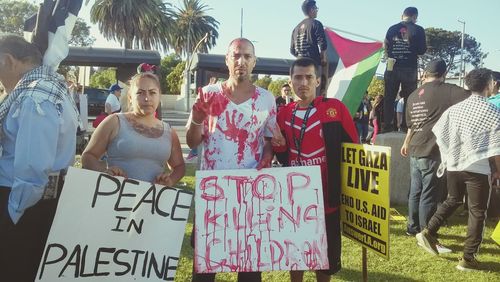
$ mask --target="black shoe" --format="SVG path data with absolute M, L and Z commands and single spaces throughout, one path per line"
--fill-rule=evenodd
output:
M 420 233 L 418 232 L 413 232 L 407 229 L 406 231 L 406 235 L 409 236 L 413 237 L 417 235 L 416 234 Z

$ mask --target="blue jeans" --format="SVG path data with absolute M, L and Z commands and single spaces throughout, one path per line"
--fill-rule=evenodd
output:
M 436 172 L 440 162 L 441 161 L 425 157 L 410 157 L 411 184 L 410 187 L 408 205 L 408 222 L 407 231 L 410 233 L 417 233 L 427 226 L 428 222 L 435 212 L 441 196 L 441 188 Z
M 355 124 L 358 132 L 360 145 L 366 142 L 366 138 L 368 134 L 368 123 L 365 123 L 361 121 L 356 121 Z

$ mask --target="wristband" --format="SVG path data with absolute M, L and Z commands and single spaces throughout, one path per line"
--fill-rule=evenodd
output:
M 203 124 L 195 122 L 192 118 L 191 123 L 192 124 L 197 126 L 201 126 Z

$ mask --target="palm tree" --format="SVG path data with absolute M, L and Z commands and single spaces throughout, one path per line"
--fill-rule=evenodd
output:
M 206 12 L 211 9 L 199 0 L 183 0 L 183 8 L 176 8 L 174 15 L 176 27 L 171 34 L 171 44 L 177 54 L 181 55 L 185 55 L 191 52 L 196 43 L 200 41 L 209 33 L 208 39 L 200 45 L 198 51 L 205 53 L 216 44 L 216 40 L 219 34 L 217 30 L 219 23 L 216 19 L 206 14 Z
M 170 5 L 160 0 L 149 0 L 145 1 L 131 0 L 96 0 L 90 11 L 92 23 L 97 23 L 100 31 L 106 39 L 114 39 L 120 42 L 126 49 L 136 48 L 166 50 L 170 48 L 170 35 L 169 31 L 173 29 L 174 25 L 173 16 Z

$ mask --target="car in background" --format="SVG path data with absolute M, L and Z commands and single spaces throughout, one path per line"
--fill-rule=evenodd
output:
M 107 89 L 92 88 L 86 87 L 88 88 L 84 88 L 84 92 L 87 96 L 88 110 L 88 115 L 89 117 L 96 116 L 105 111 L 105 102 L 107 97 L 109 93 Z

